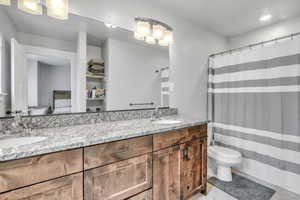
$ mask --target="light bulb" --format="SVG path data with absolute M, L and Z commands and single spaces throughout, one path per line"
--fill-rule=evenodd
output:
M 10 6 L 11 4 L 11 0 L 0 0 L 0 4 L 3 5 Z
M 165 29 L 160 25 L 153 25 L 153 37 L 156 39 L 162 39 Z
M 155 38 L 151 36 L 147 36 L 145 41 L 149 44 L 156 44 L 156 42 Z
M 160 46 L 168 46 L 169 44 L 169 42 L 165 40 L 159 40 L 159 42 L 158 42 Z
M 173 41 L 173 32 L 169 30 L 166 30 L 164 34 L 164 40 L 168 42 L 168 43 L 172 43 Z
M 63 20 L 64 20 L 68 19 L 69 5 L 68 0 L 46 0 L 47 14 L 48 16 Z
M 134 34 L 135 39 L 140 40 L 144 40 L 145 37 L 136 32 Z
M 36 15 L 42 15 L 42 6 L 40 0 L 19 0 L 18 3 L 18 8 L 28 13 Z
M 139 34 L 143 36 L 147 36 L 150 35 L 151 31 L 151 25 L 147 22 L 140 21 L 138 22 L 137 23 L 136 28 L 136 32 Z

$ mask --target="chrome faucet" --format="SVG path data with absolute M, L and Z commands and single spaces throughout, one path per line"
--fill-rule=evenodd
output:
M 160 115 L 159 107 L 154 107 L 156 108 L 152 111 L 151 120 L 152 121 L 159 120 L 161 116 Z
M 14 118 L 13 127 L 19 130 L 25 130 L 25 131 L 29 130 L 29 129 L 26 123 L 25 124 L 22 118 L 22 111 L 15 111 L 14 114 Z

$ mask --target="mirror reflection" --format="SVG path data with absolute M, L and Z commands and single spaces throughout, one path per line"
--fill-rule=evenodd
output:
M 13 6 L 9 7 L 0 6 L 0 31 L 1 57 L 0 61 L 1 73 L 1 117 L 18 111 L 25 115 L 42 115 L 78 112 L 94 112 L 114 110 L 140 109 L 158 107 L 169 107 L 169 92 L 171 84 L 169 80 L 169 53 L 168 48 L 154 44 L 152 45 L 136 40 L 132 31 L 91 19 L 70 14 L 68 20 L 58 20 L 45 15 L 41 16 L 32 15 L 22 11 Z

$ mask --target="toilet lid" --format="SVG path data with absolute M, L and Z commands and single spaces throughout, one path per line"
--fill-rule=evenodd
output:
M 227 148 L 218 146 L 211 146 L 210 148 L 209 146 L 209 151 L 214 154 L 215 154 L 219 157 L 220 155 L 220 157 L 229 158 L 238 158 L 242 156 L 240 152 Z

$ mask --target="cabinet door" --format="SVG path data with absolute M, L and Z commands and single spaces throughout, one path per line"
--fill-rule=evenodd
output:
M 148 190 L 132 197 L 125 200 L 152 200 L 152 189 L 151 189 L 149 190 Z
M 82 184 L 83 182 L 83 178 L 82 174 L 75 174 L 77 175 L 68 176 L 61 178 L 56 179 L 42 183 L 16 190 L 6 193 L 0 195 L 0 200 L 83 200 L 83 188 Z
M 187 199 L 196 193 L 203 190 L 203 169 L 204 171 L 203 164 L 203 151 L 204 145 L 203 140 L 199 139 L 185 143 L 180 146 L 182 158 L 181 161 L 180 193 L 181 199 Z
M 152 187 L 152 154 L 148 154 L 141 156 L 118 162 L 109 165 L 86 171 L 84 177 L 84 188 L 85 200 L 123 200 L 148 189 Z
M 177 146 L 166 148 L 168 149 L 161 150 L 157 152 L 154 152 L 153 159 L 153 200 L 180 200 L 180 161 L 181 163 L 180 147 L 178 144 Z

